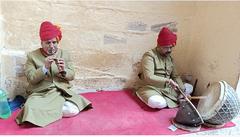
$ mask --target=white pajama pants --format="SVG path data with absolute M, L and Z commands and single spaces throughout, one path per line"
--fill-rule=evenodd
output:
M 73 103 L 69 101 L 65 101 L 62 109 L 63 115 L 63 117 L 72 117 L 76 115 L 80 112 L 77 106 Z
M 156 108 L 161 109 L 167 107 L 167 103 L 166 101 L 162 96 L 158 95 L 155 95 L 151 96 L 148 100 L 147 105 L 152 108 Z M 193 86 L 191 84 L 187 83 L 184 84 L 184 85 L 186 89 L 185 93 L 188 95 L 190 95 L 193 91 Z

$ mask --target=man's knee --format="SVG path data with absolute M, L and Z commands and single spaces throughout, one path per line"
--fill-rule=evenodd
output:
M 148 106 L 152 108 L 157 108 L 161 109 L 167 107 L 167 102 L 166 101 L 162 96 L 158 95 L 153 95 L 155 96 L 151 96 L 148 100 Z
M 191 84 L 187 83 L 184 84 L 186 91 L 185 89 L 185 93 L 188 95 L 192 95 L 191 94 L 193 91 L 193 86 Z
M 80 112 L 77 106 L 74 104 L 68 101 L 65 101 L 62 109 L 63 115 L 63 117 L 72 117 L 76 115 Z

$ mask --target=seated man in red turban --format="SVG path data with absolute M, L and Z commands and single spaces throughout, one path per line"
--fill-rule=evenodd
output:
M 23 124 L 25 122 L 29 122 L 35 125 L 43 127 L 47 125 L 64 117 L 71 117 L 77 115 L 81 111 L 86 108 L 90 108 L 92 104 L 88 100 L 70 90 L 71 86 L 69 82 L 74 79 L 75 74 L 69 54 L 65 51 L 59 48 L 59 42 L 61 41 L 62 35 L 60 28 L 57 26 L 52 24 L 51 22 L 46 21 L 41 24 L 40 28 L 41 48 L 35 50 L 27 54 L 27 61 L 25 65 L 25 74 L 29 83 L 27 90 L 28 96 L 27 100 L 22 109 L 18 115 L 15 121 L 19 124 Z
M 185 87 L 180 77 L 177 73 L 172 57 L 170 55 L 172 49 L 176 44 L 177 36 L 167 28 L 163 27 L 158 36 L 157 43 L 157 47 L 145 53 L 142 58 L 141 67 L 141 72 L 139 73 L 139 77 L 141 80 L 143 85 L 136 91 L 136 95 L 146 104 L 150 107 L 160 109 L 167 107 L 172 108 L 177 107 L 177 101 L 180 94 L 177 90 L 177 86 L 178 87 L 185 91 Z M 187 93 L 191 94 L 192 90 Z

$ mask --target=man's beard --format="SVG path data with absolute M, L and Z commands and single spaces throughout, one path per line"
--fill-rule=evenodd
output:
M 167 55 L 171 54 L 171 52 L 166 52 L 166 56 Z
M 170 52 L 165 52 L 163 55 L 166 57 L 172 53 Z
M 57 52 L 57 48 L 49 48 L 48 51 L 48 55 L 53 55 Z

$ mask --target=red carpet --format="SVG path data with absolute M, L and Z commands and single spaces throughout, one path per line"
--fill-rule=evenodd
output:
M 28 125 L 18 126 L 14 120 L 19 110 L 15 111 L 10 118 L 6 119 L 7 120 L 0 119 L 0 134 L 23 135 L 27 134 L 30 135 L 41 135 L 45 134 L 56 135 L 105 135 L 109 134 L 114 135 L 174 135 L 192 133 L 178 129 L 174 132 L 168 129 L 171 124 L 170 119 L 175 117 L 177 109 L 172 109 L 154 110 L 147 107 L 147 106 L 137 99 L 135 95 L 129 89 L 124 91 L 108 91 L 93 93 L 86 93 L 81 95 L 87 98 L 91 101 L 93 105 L 93 109 L 86 111 L 81 112 L 80 114 L 75 117 L 71 118 L 64 118 L 51 124 L 46 127 L 42 128 L 33 126 L 29 124 Z M 235 126 L 235 123 L 230 122 L 223 128 Z M 201 131 L 209 130 L 213 130 L 213 128 L 206 128 L 202 127 Z

